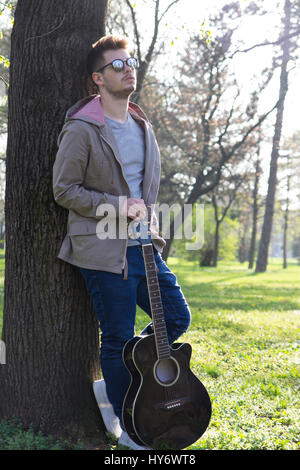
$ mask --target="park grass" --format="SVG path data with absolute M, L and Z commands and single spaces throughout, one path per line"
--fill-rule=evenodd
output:
M 179 340 L 191 343 L 193 350 L 191 368 L 207 388 L 212 401 L 212 416 L 209 427 L 203 436 L 189 448 L 189 450 L 220 449 L 237 450 L 245 449 L 290 450 L 299 449 L 299 355 L 300 277 L 300 266 L 291 259 L 287 269 L 283 270 L 280 261 L 271 260 L 266 273 L 256 274 L 245 265 L 234 262 L 220 262 L 217 268 L 200 268 L 197 262 L 173 257 L 168 259 L 168 264 L 175 273 L 190 306 L 192 314 L 192 323 L 187 333 Z M 136 332 L 140 332 L 148 322 L 148 317 L 138 308 Z M 107 449 L 118 449 L 116 442 L 110 438 L 107 444 Z M 10 442 L 10 449 L 14 446 L 13 436 Z M 3 293 L 3 278 L 0 285 Z M 20 430 L 18 443 L 20 447 Z

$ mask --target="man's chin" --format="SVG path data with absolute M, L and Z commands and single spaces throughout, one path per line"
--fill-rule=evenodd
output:
M 127 87 L 121 90 L 118 90 L 110 91 L 111 94 L 116 97 L 119 98 L 125 99 L 131 96 L 132 93 L 136 90 L 136 86 L 133 84 L 128 84 Z
M 136 90 L 136 86 L 132 83 L 133 84 L 130 84 L 123 90 L 124 94 L 125 95 L 129 96 Z

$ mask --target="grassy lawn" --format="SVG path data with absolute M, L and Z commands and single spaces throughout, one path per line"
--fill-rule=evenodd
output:
M 220 262 L 218 268 L 199 268 L 196 263 L 177 258 L 169 258 L 168 263 L 175 273 L 191 308 L 192 314 L 192 325 L 182 339 L 192 345 L 193 351 L 191 367 L 206 387 L 211 397 L 213 412 L 209 427 L 205 434 L 188 449 L 299 449 L 299 354 L 300 276 L 300 266 L 292 259 L 287 269 L 283 270 L 280 261 L 272 260 L 266 273 L 256 274 L 237 262 Z M 148 321 L 147 316 L 139 309 L 136 331 L 141 331 Z M 1 281 L 1 309 L 3 305 L 3 277 Z M 109 448 L 115 449 L 117 444 L 111 440 Z M 0 428 L 0 449 L 5 447 L 1 438 L 1 425 Z M 12 437 L 10 443 L 10 449 L 14 446 Z M 3 263 L 0 270 L 3 276 Z M 0 257 L 0 264 L 5 262 Z

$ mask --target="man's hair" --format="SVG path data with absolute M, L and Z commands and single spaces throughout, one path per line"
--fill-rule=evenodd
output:
M 89 53 L 87 59 L 87 69 L 89 76 L 104 65 L 104 60 L 103 53 L 106 51 L 111 50 L 126 49 L 128 45 L 127 39 L 121 37 L 115 36 L 104 36 L 92 45 L 92 48 Z

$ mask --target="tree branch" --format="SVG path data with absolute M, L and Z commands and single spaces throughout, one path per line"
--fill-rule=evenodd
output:
M 130 10 L 133 24 L 135 37 L 137 46 L 137 53 L 139 62 L 143 61 L 142 60 L 141 53 L 140 41 L 140 37 L 137 25 L 136 16 L 135 11 L 131 4 L 129 0 L 125 0 Z
M 172 6 L 180 1 L 181 0 L 175 0 L 170 4 L 168 6 L 162 14 L 158 21 L 159 24 L 163 18 L 167 13 Z
M 156 0 L 155 11 L 154 31 L 153 35 L 152 40 L 148 49 L 148 51 L 145 58 L 147 64 L 149 64 L 150 63 L 154 48 L 157 38 L 158 34 L 159 18 L 158 20 L 159 10 L 159 1 L 161 0 Z
M 246 53 L 256 48 L 271 45 L 279 45 L 286 40 L 290 39 L 290 38 L 295 36 L 300 35 L 300 29 L 297 29 L 296 31 L 286 36 L 282 36 L 282 37 L 275 41 L 264 41 L 266 42 L 256 44 L 246 49 L 241 50 L 237 50 L 228 58 L 232 59 L 236 53 Z

